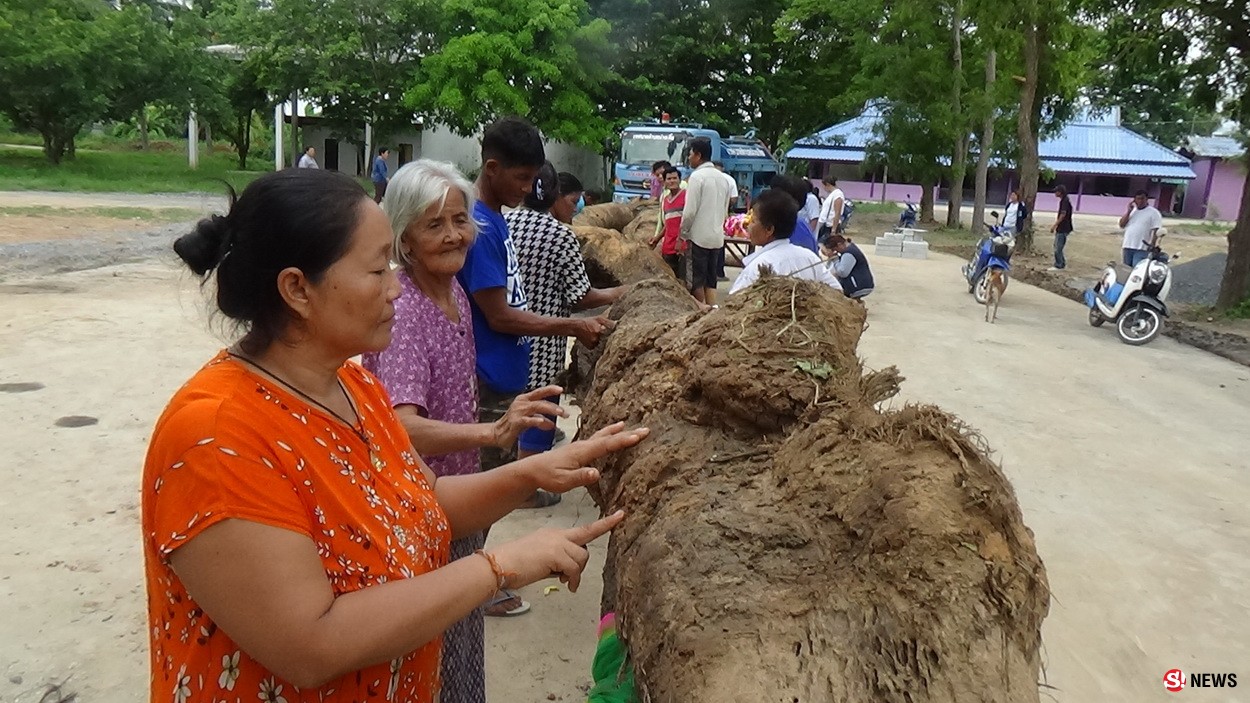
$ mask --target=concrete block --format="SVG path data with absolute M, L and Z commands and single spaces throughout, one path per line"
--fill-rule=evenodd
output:
M 928 259 L 929 244 L 925 242 L 908 241 L 903 244 L 900 254 L 901 258 L 912 259 Z
M 875 248 L 875 255 L 889 257 L 898 258 L 902 257 L 902 248 L 888 243 L 884 244 L 879 241 Z

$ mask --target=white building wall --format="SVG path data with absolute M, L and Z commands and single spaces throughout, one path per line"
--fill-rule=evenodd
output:
M 480 168 L 480 133 L 467 137 L 460 137 L 444 126 L 433 125 L 422 131 L 422 157 L 452 163 L 465 173 L 476 173 Z M 603 160 L 598 154 L 583 148 L 560 142 L 545 140 L 544 145 L 547 157 L 555 166 L 558 171 L 568 171 L 578 176 L 585 187 L 598 190 L 604 189 L 606 184 Z
M 338 171 L 367 178 L 373 156 L 381 145 L 389 147 L 388 165 L 392 174 L 401 166 L 401 158 L 405 145 L 411 145 L 412 160 L 424 158 L 452 163 L 465 174 L 475 174 L 480 168 L 480 133 L 470 137 L 461 137 L 442 125 L 431 125 L 426 128 L 390 135 L 387 140 L 374 145 L 374 153 L 366 159 L 363 171 L 357 172 L 357 154 L 364 137 L 363 128 L 353 141 L 338 137 Z M 585 187 L 598 190 L 606 189 L 607 184 L 603 159 L 596 153 L 583 148 L 559 142 L 545 141 L 547 157 L 559 171 L 568 171 L 578 176 Z M 323 126 L 304 126 L 302 130 L 306 145 L 316 146 L 318 163 L 325 169 L 330 161 L 326 152 L 326 140 L 333 137 L 331 130 Z

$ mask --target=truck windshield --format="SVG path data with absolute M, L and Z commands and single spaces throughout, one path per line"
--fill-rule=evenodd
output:
M 627 132 L 622 134 L 621 143 L 621 162 L 629 164 L 651 164 L 657 161 L 669 161 L 678 166 L 682 160 L 685 142 L 688 136 L 684 133 L 664 132 Z

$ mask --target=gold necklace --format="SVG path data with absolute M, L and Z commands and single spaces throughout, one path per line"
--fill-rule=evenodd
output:
M 363 418 L 350 394 L 336 375 L 336 382 L 345 399 L 355 415 L 359 424 L 352 423 L 332 409 L 309 395 L 273 372 L 267 369 L 252 359 L 227 350 L 228 355 L 244 362 L 256 368 L 302 398 L 336 419 L 351 430 L 361 441 L 367 449 L 371 465 L 377 470 L 381 470 L 385 464 L 375 452 L 375 445 L 370 440 L 363 426 Z

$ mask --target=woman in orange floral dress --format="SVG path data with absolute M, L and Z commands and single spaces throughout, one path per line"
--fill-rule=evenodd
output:
M 555 575 L 575 589 L 588 556 L 584 545 L 620 523 L 620 513 L 571 530 L 546 530 L 448 563 L 450 539 L 480 531 L 524 502 L 538 488 L 560 492 L 598 480 L 587 462 L 641 441 L 647 430 L 613 426 L 588 440 L 487 473 L 436 479 L 415 452 L 381 385 L 350 357 L 387 347 L 399 284 L 389 264 L 392 236 L 386 216 L 350 178 L 329 171 L 289 170 L 263 176 L 245 190 L 226 215 L 205 219 L 174 248 L 195 274 L 215 278 L 217 308 L 245 332 L 236 344 L 218 354 L 174 395 L 155 428 L 144 467 L 143 528 L 151 652 L 151 701 L 262 701 L 270 703 L 394 701 L 434 703 L 439 695 L 440 634 L 504 587 L 520 587 Z

